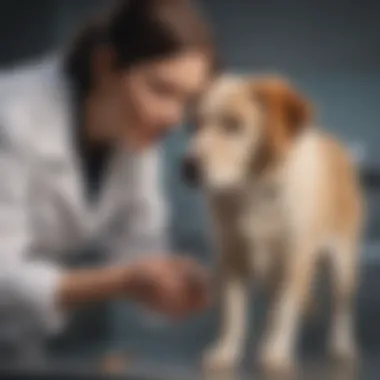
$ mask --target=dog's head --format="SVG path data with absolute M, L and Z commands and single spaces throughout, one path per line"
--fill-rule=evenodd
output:
M 280 78 L 272 76 L 253 78 L 224 76 L 215 81 L 200 101 L 195 124 L 195 130 L 190 142 L 189 149 L 183 163 L 183 173 L 186 179 L 194 183 L 201 181 L 203 185 L 212 190 L 231 190 L 244 184 L 254 173 L 280 161 L 300 132 L 307 127 L 309 120 L 309 107 L 307 101 L 287 82 Z

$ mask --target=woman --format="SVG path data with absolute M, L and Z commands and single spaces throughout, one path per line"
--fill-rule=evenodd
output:
M 186 107 L 197 95 L 209 79 L 213 69 L 213 52 L 209 34 L 200 17 L 186 0 L 130 0 L 123 2 L 106 17 L 92 22 L 79 35 L 69 54 L 62 58 L 22 69 L 3 77 L 0 110 L 1 141 L 0 152 L 0 171 L 2 180 L 0 186 L 0 299 L 3 310 L 23 310 L 49 333 L 61 328 L 70 310 L 84 303 L 122 297 L 140 302 L 154 310 L 175 317 L 184 316 L 205 306 L 206 292 L 203 270 L 190 260 L 161 255 L 169 250 L 165 240 L 167 209 L 160 189 L 159 140 L 181 121 Z M 93 269 L 69 270 L 60 265 L 66 253 L 78 251 L 90 243 L 100 245 L 112 264 L 117 260 L 123 264 Z M 197 292 L 190 286 L 194 279 L 201 285 Z

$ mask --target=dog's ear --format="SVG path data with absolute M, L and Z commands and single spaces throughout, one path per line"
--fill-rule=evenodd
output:
M 265 77 L 256 81 L 254 85 L 254 95 L 263 107 L 268 124 L 272 124 L 274 128 L 282 128 L 285 133 L 290 137 L 295 136 L 298 132 L 307 127 L 311 119 L 311 109 L 308 101 L 287 82 L 283 79 L 275 77 Z
M 293 136 L 310 125 L 312 111 L 309 103 L 304 96 L 303 96 L 291 87 L 288 87 L 284 92 L 284 111 L 287 122 L 287 127 L 289 131 Z
M 296 136 L 304 129 L 308 127 L 311 119 L 311 110 L 308 101 L 289 84 L 286 80 L 276 77 L 263 77 L 255 81 L 253 85 L 255 99 L 259 102 L 263 111 L 266 134 L 270 144 L 274 145 L 274 148 L 280 150 L 285 148 L 292 140 Z
M 263 112 L 264 134 L 262 150 L 263 150 L 263 157 L 267 157 L 265 161 L 272 161 L 280 158 L 294 138 L 304 129 L 308 127 L 311 117 L 311 112 L 309 104 L 305 98 L 301 95 L 285 80 L 281 78 L 272 76 L 257 78 L 252 81 L 251 94 L 253 90 L 253 101 L 259 105 Z

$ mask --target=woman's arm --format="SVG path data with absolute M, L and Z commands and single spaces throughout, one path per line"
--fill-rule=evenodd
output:
M 30 228 L 30 220 L 28 198 L 31 171 L 29 167 L 30 163 L 26 156 L 26 152 L 19 149 L 16 141 L 0 122 L 1 133 L 0 150 L 0 289 L 0 304 L 6 305 L 18 303 L 22 306 L 26 306 L 34 318 L 38 318 L 47 330 L 55 330 L 60 327 L 64 319 L 64 314 L 56 306 L 56 294 L 63 275 L 63 270 L 57 266 L 46 262 L 36 261 L 30 259 L 33 241 Z
M 132 266 L 128 267 L 98 268 L 94 269 L 74 270 L 63 275 L 59 283 L 57 294 L 57 307 L 66 311 L 85 303 L 102 301 L 108 299 L 122 296 L 127 298 L 131 290 L 132 275 L 131 270 Z
M 185 258 L 166 257 L 147 259 L 139 260 L 122 267 L 82 270 L 68 273 L 62 277 L 57 294 L 57 307 L 65 311 L 89 302 L 95 302 L 117 297 L 128 299 L 145 305 L 153 310 L 175 317 L 181 317 L 204 307 L 208 300 L 208 275 L 195 261 Z
M 31 172 L 25 151 L 18 149 L 18 145 L 4 129 L 0 133 L 0 192 L 0 305 L 18 304 L 30 311 L 31 318 L 37 318 L 38 322 L 49 332 L 54 332 L 62 327 L 65 317 L 69 310 L 84 303 L 98 301 L 118 296 L 123 290 L 124 296 L 128 297 L 130 270 L 126 268 L 108 268 L 68 271 L 53 263 L 42 260 L 34 260 L 30 258 L 33 238 L 30 228 L 30 220 L 28 199 L 30 188 L 30 178 Z
M 30 259 L 32 237 L 30 227 L 28 200 L 30 169 L 24 152 L 17 149 L 15 144 L 3 139 L 0 146 L 0 305 L 15 304 L 19 303 L 24 309 L 28 309 L 32 318 L 36 317 L 47 332 L 54 332 L 62 327 L 67 313 L 72 308 L 85 303 L 98 301 L 121 296 L 144 304 L 158 311 L 173 315 L 181 315 L 203 306 L 206 291 L 203 271 L 199 266 L 185 259 L 167 258 L 148 258 L 123 267 L 67 271 L 52 263 Z M 142 219 L 138 219 L 143 232 L 140 236 L 142 243 L 148 235 L 154 237 L 147 246 L 160 254 L 160 244 L 151 244 L 155 237 L 161 238 L 161 230 L 155 228 L 161 225 L 161 214 L 154 214 L 160 218 L 152 220 L 153 224 L 148 225 L 147 213 Z M 201 292 L 194 292 L 190 286 L 194 279 L 200 286 Z M 149 235 L 144 233 L 144 225 Z M 144 250 L 138 252 L 144 254 Z

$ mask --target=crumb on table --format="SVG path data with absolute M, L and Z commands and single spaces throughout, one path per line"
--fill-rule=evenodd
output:
M 112 353 L 105 355 L 102 359 L 101 364 L 101 368 L 102 372 L 112 374 L 119 373 L 125 370 L 126 367 L 130 361 L 130 359 L 127 355 L 120 353 Z

